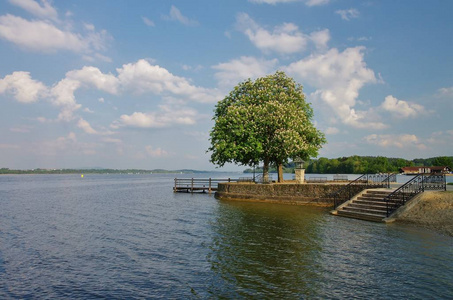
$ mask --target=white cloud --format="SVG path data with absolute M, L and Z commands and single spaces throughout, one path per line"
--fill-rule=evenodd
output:
M 97 32 L 92 29 L 84 36 L 78 33 L 62 30 L 58 28 L 54 25 L 46 21 L 37 20 L 29 21 L 20 17 L 8 14 L 0 17 L 0 38 L 4 39 L 15 44 L 20 47 L 29 50 L 34 51 L 51 53 L 60 50 L 64 50 L 79 53 L 91 52 L 95 50 L 101 50 L 105 49 L 107 40 L 110 38 L 106 31 Z
M 73 113 L 81 107 L 81 105 L 77 103 L 74 94 L 75 91 L 80 87 L 81 83 L 76 80 L 64 78 L 54 86 L 51 90 L 52 97 L 51 101 L 55 106 L 61 107 L 61 111 L 58 117 L 58 121 L 59 120 L 69 121 L 73 119 Z
M 274 52 L 281 54 L 287 54 L 296 53 L 305 50 L 308 42 L 312 41 L 318 49 L 322 49 L 326 47 L 330 37 L 329 31 L 325 30 L 314 32 L 309 35 L 302 33 L 296 25 L 292 23 L 284 23 L 275 27 L 272 32 L 269 31 L 259 25 L 246 13 L 238 13 L 236 20 L 236 25 L 238 29 L 246 35 L 255 46 L 265 53 Z
M 162 16 L 163 20 L 176 21 L 187 26 L 197 26 L 199 23 L 195 20 L 190 19 L 182 14 L 178 8 L 173 5 L 172 4 L 169 15 Z
M 105 101 L 106 100 L 102 97 L 101 97 L 97 100 L 101 103 L 104 103 Z
M 110 74 L 105 74 L 101 72 L 98 68 L 90 66 L 86 66 L 82 68 L 83 69 L 70 71 L 66 73 L 66 78 L 78 81 L 85 84 L 89 86 L 93 86 L 100 90 L 107 92 L 111 94 L 117 94 L 118 92 L 119 80 L 114 75 Z
M 301 33 L 296 25 L 292 23 L 285 23 L 274 28 L 273 32 L 270 32 L 259 26 L 247 13 L 239 13 L 237 16 L 237 23 L 238 29 L 242 31 L 256 47 L 265 52 L 269 52 L 271 51 L 283 54 L 286 54 L 298 52 L 306 48 L 307 41 L 307 37 Z
M 328 127 L 325 132 L 326 134 L 330 135 L 334 135 L 339 133 L 339 129 L 335 127 Z
M 157 148 L 155 149 L 151 146 L 149 145 L 145 147 L 147 154 L 152 157 L 165 157 L 169 155 L 170 154 L 166 151 L 160 148 Z
M 412 134 L 392 135 L 382 135 L 372 134 L 364 137 L 365 142 L 369 144 L 376 145 L 385 148 L 391 148 L 391 147 L 411 149 L 411 148 L 416 147 L 421 150 L 426 149 L 426 146 L 421 142 L 417 136 Z
M 306 0 L 304 1 L 307 6 L 315 6 L 328 4 L 331 1 L 329 0 Z
M 453 97 L 453 87 L 449 87 L 445 88 L 440 88 L 438 91 L 438 95 L 441 96 L 449 97 Z
M 151 20 L 146 17 L 142 17 L 142 19 L 145 24 L 146 25 L 150 27 L 154 27 L 155 25 L 155 23 Z
M 304 2 L 307 6 L 312 6 L 323 5 L 329 3 L 330 0 L 249 0 L 249 2 L 260 4 L 266 3 L 264 4 L 270 4 L 274 5 L 280 3 L 298 2 L 300 1 Z
M 0 79 L 0 94 L 4 93 L 8 93 L 13 95 L 16 100 L 22 103 L 29 103 L 36 102 L 40 97 L 44 97 L 47 93 L 48 89 L 44 84 L 38 81 L 32 79 L 29 72 L 16 71 L 9 75 L 7 75 L 2 79 Z
M 385 128 L 386 126 L 380 122 L 366 120 L 371 112 L 357 111 L 353 108 L 356 104 L 360 89 L 367 83 L 375 83 L 377 82 L 374 72 L 366 66 L 363 57 L 363 53 L 364 47 L 356 47 L 354 48 L 348 48 L 341 52 L 334 48 L 325 53 L 319 54 L 313 54 L 306 58 L 291 64 L 284 70 L 306 82 L 317 89 L 310 97 L 315 100 L 320 99 L 330 107 L 340 119 L 344 123 L 357 128 L 364 128 L 371 127 L 375 129 Z
M 81 108 L 81 105 L 76 102 L 75 93 L 81 86 L 93 87 L 111 94 L 118 94 L 119 82 L 115 75 L 102 73 L 98 68 L 86 66 L 78 70 L 73 70 L 66 73 L 66 77 L 56 84 L 51 90 L 51 96 L 52 94 L 51 103 L 62 108 L 57 120 L 70 121 L 74 118 L 73 113 L 77 110 Z
M 326 49 L 327 48 L 327 44 L 329 41 L 331 37 L 330 36 L 330 32 L 327 28 L 323 30 L 313 32 L 310 34 L 310 38 L 313 42 L 314 43 L 316 48 L 322 50 Z
M 249 57 L 243 56 L 238 59 L 234 59 L 230 61 L 225 63 L 221 63 L 212 67 L 214 69 L 218 70 L 215 76 L 219 82 L 219 85 L 223 87 L 228 88 L 232 87 L 236 85 L 241 81 L 245 80 L 249 78 L 255 79 L 255 78 L 266 75 L 274 71 L 278 62 L 278 59 L 266 60 L 262 59 L 258 59 L 254 57 Z
M 422 114 L 427 110 L 423 106 L 413 103 L 402 100 L 396 98 L 390 95 L 384 98 L 386 100 L 382 103 L 381 108 L 389 112 L 397 117 L 402 118 L 416 117 L 418 115 Z
M 139 93 L 151 92 L 157 94 L 164 94 L 171 93 L 171 94 L 184 97 L 192 101 L 206 103 L 212 103 L 221 99 L 222 95 L 218 90 L 199 87 L 190 84 L 190 83 L 186 78 L 177 76 L 172 74 L 168 70 L 157 65 L 152 65 L 147 61 L 142 59 L 134 63 L 124 64 L 123 67 L 117 69 L 119 82 L 124 89 Z
M 98 134 L 98 132 L 92 128 L 90 124 L 85 120 L 81 118 L 80 118 L 77 124 L 77 127 L 81 129 L 86 133 L 91 134 Z
M 56 9 L 46 0 L 41 0 L 41 4 L 35 1 L 31 0 L 9 0 L 10 3 L 14 5 L 18 6 L 32 14 L 38 17 L 45 19 L 57 20 L 58 18 L 58 14 Z
M 342 19 L 348 21 L 354 18 L 358 18 L 360 13 L 359 12 L 357 9 L 351 8 L 352 9 L 342 10 L 337 10 L 335 13 L 340 15 Z
M 190 108 L 177 108 L 164 105 L 159 106 L 160 110 L 161 111 L 145 113 L 139 112 L 135 112 L 130 115 L 122 115 L 119 120 L 114 122 L 111 127 L 115 129 L 121 127 L 125 126 L 129 127 L 148 128 L 159 128 L 170 127 L 174 125 L 194 125 L 199 117 L 197 111 Z

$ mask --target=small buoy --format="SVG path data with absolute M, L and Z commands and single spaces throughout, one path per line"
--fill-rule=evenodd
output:
M 81 174 L 81 178 L 84 178 L 84 176 L 85 175 Z

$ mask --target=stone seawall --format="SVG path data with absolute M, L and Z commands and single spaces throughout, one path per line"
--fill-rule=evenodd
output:
M 345 186 L 344 184 L 327 183 L 325 184 L 295 184 L 291 183 L 269 184 L 241 183 L 219 183 L 217 192 L 215 194 L 215 198 L 222 200 L 252 201 L 255 202 L 265 202 L 298 205 L 305 205 L 307 204 L 325 206 L 333 206 L 333 199 L 328 196 Z M 365 188 L 365 186 L 359 185 L 351 186 L 353 196 Z

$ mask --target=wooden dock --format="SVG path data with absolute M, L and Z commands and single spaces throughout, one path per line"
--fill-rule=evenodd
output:
M 214 179 L 210 178 L 206 179 L 194 178 L 189 178 L 181 179 L 175 178 L 174 181 L 175 181 L 173 191 L 178 192 L 194 193 L 195 192 L 210 193 L 217 190 L 218 186 L 218 183 L 223 182 L 235 182 L 238 180 L 232 180 L 231 178 L 223 179 Z

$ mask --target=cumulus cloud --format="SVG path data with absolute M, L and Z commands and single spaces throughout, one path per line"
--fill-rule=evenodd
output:
M 234 86 L 239 82 L 245 80 L 249 78 L 253 79 L 270 73 L 274 71 L 278 62 L 277 59 L 268 60 L 262 59 L 258 59 L 254 57 L 243 56 L 238 59 L 234 59 L 230 61 L 225 63 L 221 63 L 212 67 L 214 69 L 219 71 L 214 75 L 218 81 L 220 86 L 227 88 Z
M 330 34 L 327 29 L 311 33 L 310 35 L 302 33 L 296 25 L 292 23 L 284 23 L 275 27 L 272 31 L 267 30 L 254 21 L 247 13 L 239 13 L 236 18 L 236 26 L 238 30 L 244 33 L 257 48 L 266 53 L 275 52 L 281 54 L 288 54 L 300 52 L 306 49 L 308 42 L 313 42 L 318 49 L 322 49 L 326 47 L 327 43 L 330 39 Z
M 112 128 L 116 129 L 120 127 L 155 128 L 159 128 L 170 127 L 174 125 L 194 125 L 199 117 L 196 110 L 189 108 L 177 108 L 166 105 L 161 105 L 159 111 L 145 113 L 139 112 L 135 112 L 130 115 L 122 115 L 119 120 L 114 122 L 111 126 Z
M 77 104 L 74 93 L 81 85 L 79 81 L 67 78 L 64 78 L 54 86 L 51 90 L 51 96 L 52 94 L 51 102 L 56 106 L 61 107 L 61 111 L 58 117 L 58 120 L 69 121 L 73 120 L 73 113 L 81 107 L 81 105 Z
M 366 120 L 371 112 L 357 111 L 354 107 L 356 104 L 360 89 L 366 84 L 377 82 L 374 72 L 366 66 L 363 55 L 364 47 L 346 48 L 342 53 L 334 47 L 325 53 L 315 53 L 284 68 L 287 72 L 316 88 L 316 91 L 309 96 L 313 99 L 322 101 L 330 107 L 340 119 L 344 123 L 357 128 L 365 128 L 370 127 L 378 129 L 387 127 L 381 122 Z
M 354 18 L 358 18 L 359 16 L 359 12 L 357 9 L 351 8 L 352 9 L 342 10 L 337 10 L 335 13 L 340 15 L 343 20 L 349 21 Z
M 170 10 L 169 15 L 165 15 L 161 17 L 165 20 L 171 21 L 175 21 L 179 22 L 184 25 L 189 26 L 197 26 L 199 23 L 195 20 L 189 18 L 183 15 L 179 9 L 173 5 L 172 5 Z
M 297 2 L 301 1 L 305 3 L 308 6 L 315 6 L 322 5 L 326 4 L 330 2 L 330 0 L 249 0 L 249 2 L 260 4 L 271 4 L 273 5 L 281 3 Z
M 370 144 L 379 146 L 385 148 L 395 147 L 398 148 L 407 148 L 409 149 L 415 147 L 419 149 L 426 149 L 426 145 L 423 144 L 416 135 L 411 134 L 393 135 L 382 135 L 372 134 L 364 137 L 364 141 Z
M 30 21 L 17 16 L 8 14 L 0 17 L 0 38 L 8 41 L 24 49 L 40 52 L 51 53 L 61 50 L 71 51 L 78 53 L 85 53 L 105 49 L 107 41 L 110 37 L 106 31 L 95 32 L 94 27 L 87 29 L 87 34 L 83 36 L 81 34 L 59 29 L 53 24 L 49 22 L 41 20 L 36 20 Z
M 142 59 L 134 63 L 126 64 L 117 69 L 118 76 L 110 73 L 104 73 L 96 67 L 88 66 L 67 72 L 65 77 L 54 85 L 50 90 L 42 83 L 32 79 L 28 72 L 15 72 L 0 80 L 0 94 L 5 93 L 12 94 L 18 101 L 26 103 L 37 101 L 39 97 L 47 97 L 52 104 L 60 108 L 60 112 L 56 121 L 72 121 L 75 117 L 74 113 L 82 107 L 77 101 L 75 94 L 81 88 L 94 89 L 116 95 L 128 92 L 140 94 L 145 93 L 154 93 L 167 100 L 181 104 L 190 101 L 205 103 L 213 103 L 221 99 L 225 95 L 216 88 L 212 89 L 195 86 L 186 78 L 174 75 L 166 69 L 156 65 L 152 65 L 146 60 Z M 163 117 L 151 114 L 146 117 L 153 120 L 153 125 L 162 123 Z M 188 122 L 192 110 L 188 110 L 184 118 L 178 119 L 180 123 Z M 132 122 L 137 118 L 129 118 L 125 116 L 124 123 Z M 104 103 L 104 98 L 99 98 L 99 102 Z M 168 116 L 168 112 L 165 111 L 164 117 Z
M 36 1 L 30 0 L 9 0 L 10 3 L 19 7 L 36 16 L 44 19 L 48 19 L 57 20 L 58 18 L 58 14 L 56 9 L 46 0 L 40 0 L 41 4 Z
M 105 74 L 101 72 L 98 68 L 90 66 L 86 66 L 79 70 L 73 70 L 66 73 L 66 78 L 78 81 L 85 84 L 89 86 L 93 86 L 100 90 L 104 91 L 111 94 L 118 94 L 119 80 L 112 74 Z
M 160 148 L 153 149 L 155 148 L 149 145 L 145 147 L 146 151 L 147 154 L 152 157 L 165 157 L 169 155 L 170 154 L 166 151 Z
M 330 36 L 330 32 L 328 29 L 326 29 L 322 30 L 313 32 L 310 34 L 310 38 L 313 42 L 314 43 L 316 48 L 319 49 L 323 50 L 327 48 L 327 45 L 331 37 Z
M 81 118 L 80 118 L 77 124 L 77 127 L 81 129 L 85 132 L 89 134 L 98 134 L 98 132 L 92 128 L 90 124 L 85 120 Z
M 382 103 L 381 108 L 389 112 L 395 116 L 401 118 L 406 118 L 415 117 L 425 112 L 425 108 L 421 105 L 398 99 L 390 95 L 384 98 L 386 100 Z
M 172 74 L 168 70 L 157 65 L 152 65 L 147 61 L 142 59 L 134 63 L 124 64 L 123 67 L 117 69 L 119 82 L 124 89 L 139 93 L 151 92 L 157 94 L 171 94 L 184 97 L 192 101 L 206 103 L 212 103 L 221 99 L 222 95 L 217 89 L 209 89 L 192 85 L 186 78 L 177 76 Z
M 5 93 L 12 94 L 15 99 L 19 102 L 24 103 L 29 103 L 36 102 L 40 97 L 44 97 L 47 93 L 47 87 L 42 83 L 31 78 L 30 73 L 28 72 L 16 71 L 9 75 L 7 75 L 2 79 L 0 79 L 0 94 Z

